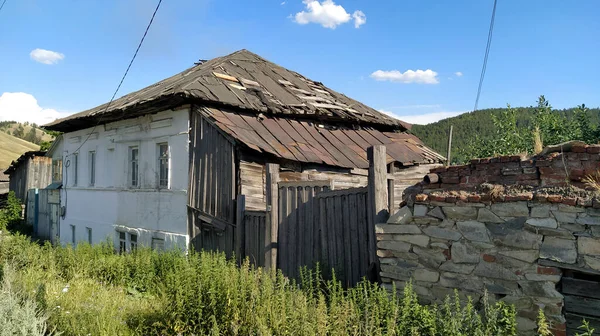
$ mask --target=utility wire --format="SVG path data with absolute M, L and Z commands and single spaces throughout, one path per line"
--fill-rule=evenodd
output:
M 0 5 L 0 11 L 1 11 L 5 4 L 7 0 L 4 0 L 2 3 L 2 5 Z
M 486 71 L 488 58 L 492 39 L 497 4 L 497 0 L 494 0 L 493 10 L 492 13 L 490 25 L 489 29 L 487 42 L 484 59 L 481 73 L 478 88 L 473 112 L 477 110 L 481 92 L 482 86 L 484 79 Z
M 162 0 L 159 0 L 150 20 L 142 37 L 128 66 L 119 83 L 110 100 L 107 104 L 98 121 L 94 126 L 91 131 L 86 138 L 76 150 L 69 154 L 70 155 L 79 151 L 79 150 L 89 139 L 91 135 L 95 130 L 102 120 L 102 115 L 106 113 L 122 85 L 144 41 L 162 2 Z

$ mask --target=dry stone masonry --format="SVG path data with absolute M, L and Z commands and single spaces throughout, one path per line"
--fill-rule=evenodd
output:
M 581 145 L 570 148 L 571 152 L 555 153 L 525 161 L 518 157 L 504 157 L 472 161 L 469 165 L 435 169 L 431 172 L 438 175 L 439 183 L 420 184 L 407 197 L 407 204 L 389 218 L 388 223 L 376 225 L 378 254 L 380 261 L 380 275 L 384 286 L 402 288 L 410 280 L 421 300 L 427 303 L 440 303 L 456 289 L 462 297 L 470 296 L 477 302 L 487 290 L 490 300 L 504 300 L 517 308 L 519 334 L 535 334 L 536 317 L 540 308 L 544 310 L 553 327 L 555 335 L 566 335 L 564 296 L 556 289 L 565 270 L 575 270 L 600 275 L 600 205 L 595 192 L 576 188 L 585 186 L 581 179 L 598 171 L 600 159 L 600 146 Z M 436 181 L 436 176 L 430 176 L 430 181 Z

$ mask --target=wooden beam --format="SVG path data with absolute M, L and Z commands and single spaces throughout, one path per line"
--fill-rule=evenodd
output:
M 265 243 L 266 247 L 265 256 L 265 268 L 270 269 L 276 269 L 277 265 L 278 252 L 277 248 L 278 238 L 278 228 L 279 224 L 278 211 L 278 196 L 279 168 L 279 164 L 271 163 L 267 163 L 266 168 L 266 186 L 267 220 L 267 224 L 265 230 Z
M 236 203 L 236 216 L 235 221 L 236 225 L 235 230 L 235 252 L 237 261 L 240 266 L 245 256 L 243 252 L 244 251 L 243 240 L 244 242 L 245 223 L 244 219 L 245 215 L 245 195 L 238 195 Z
M 390 214 L 394 213 L 395 209 L 394 201 L 395 197 L 395 185 L 394 174 L 396 170 L 396 168 L 394 162 L 393 162 L 388 165 L 387 190 L 388 190 L 388 213 Z
M 383 145 L 372 146 L 367 149 L 367 156 L 369 160 L 368 192 L 369 206 L 368 212 L 369 216 L 368 225 L 368 233 L 369 237 L 368 241 L 369 259 L 371 267 L 376 267 L 372 272 L 378 274 L 378 259 L 376 253 L 375 224 L 386 222 L 389 216 L 388 207 L 387 175 L 386 160 L 386 147 Z

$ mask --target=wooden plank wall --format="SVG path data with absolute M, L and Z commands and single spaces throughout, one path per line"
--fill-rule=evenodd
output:
M 36 156 L 21 163 L 10 175 L 10 180 L 9 184 L 10 190 L 15 192 L 15 196 L 21 200 L 25 204 L 28 190 L 36 188 L 42 189 L 47 187 L 51 182 L 51 157 Z
M 320 233 L 321 250 L 320 259 L 325 275 L 333 268 L 338 279 L 346 286 L 352 286 L 359 282 L 363 277 L 368 276 L 370 264 L 370 258 L 368 246 L 369 238 L 376 233 L 368 231 L 367 187 L 334 191 L 323 192 L 316 195 L 315 203 L 318 214 L 318 221 L 317 226 Z
M 570 274 L 565 274 L 561 280 L 561 292 L 564 296 L 565 314 L 566 319 L 567 335 L 575 335 L 578 333 L 583 333 L 583 330 L 577 328 L 582 325 L 583 318 L 590 323 L 590 326 L 596 330 L 600 330 L 600 278 L 587 275 L 585 279 L 567 276 Z M 597 279 L 589 279 L 593 277 Z
M 292 278 L 299 278 L 299 267 L 306 266 L 312 269 L 320 260 L 320 251 L 321 247 L 319 233 L 320 228 L 318 218 L 319 214 L 315 206 L 314 198 L 320 191 L 327 191 L 331 189 L 331 181 L 306 181 L 304 182 L 280 182 L 278 193 L 278 244 L 277 267 L 282 270 L 284 274 Z
M 231 255 L 234 249 L 234 222 L 236 209 L 235 204 L 235 167 L 234 144 L 196 111 L 192 109 L 190 119 L 191 128 L 190 133 L 190 158 L 189 187 L 188 191 L 189 199 L 188 203 L 190 226 L 192 237 L 192 245 L 198 250 L 219 250 Z
M 258 163 L 242 160 L 240 160 L 239 168 L 240 172 L 241 194 L 246 196 L 246 209 L 251 210 L 266 210 L 266 205 L 265 185 L 266 181 L 265 170 L 265 165 Z
M 258 267 L 265 267 L 265 253 L 266 247 L 265 242 L 265 238 L 267 231 L 267 211 L 257 211 L 247 210 L 244 211 L 243 236 L 243 245 L 242 249 L 243 253 L 242 258 L 248 258 L 251 263 L 252 264 Z

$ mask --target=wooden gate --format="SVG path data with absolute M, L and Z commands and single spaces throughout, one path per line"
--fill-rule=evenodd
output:
M 318 262 L 326 278 L 334 270 L 338 279 L 345 285 L 352 286 L 368 274 L 369 265 L 369 239 L 374 238 L 374 229 L 369 229 L 367 188 L 356 188 L 332 191 L 332 181 L 304 181 L 302 182 L 279 182 L 278 207 L 279 213 L 277 266 L 286 275 L 292 278 L 299 278 L 299 269 L 304 266 L 314 268 Z
M 564 296 L 564 309 L 566 321 L 567 335 L 575 335 L 584 331 L 577 328 L 582 325 L 583 318 L 590 323 L 590 326 L 596 330 L 600 330 L 600 284 L 598 277 L 568 270 L 565 270 L 564 275 L 561 280 L 561 291 Z

